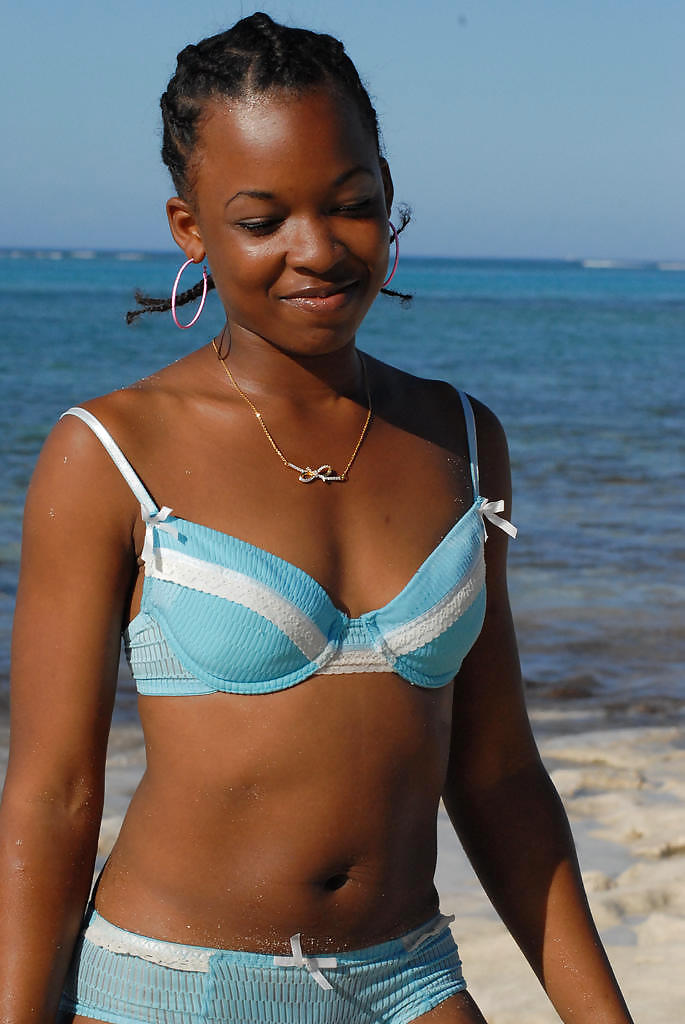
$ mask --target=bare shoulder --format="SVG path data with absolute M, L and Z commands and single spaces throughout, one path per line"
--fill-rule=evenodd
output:
M 146 401 L 144 388 L 135 386 L 79 403 L 73 414 L 64 413 L 53 427 L 42 447 L 28 491 L 25 512 L 25 531 L 48 522 L 55 528 L 60 522 L 66 530 L 68 521 L 75 530 L 87 528 L 91 536 L 97 535 L 103 527 L 111 535 L 115 527 L 122 539 L 130 538 L 134 522 L 139 513 L 139 504 L 96 431 L 99 424 L 124 454 Z M 79 411 L 96 419 L 85 423 Z
M 374 394 L 384 401 L 394 400 L 397 404 L 417 403 L 421 406 L 426 403 L 433 407 L 436 402 L 440 410 L 446 410 L 458 400 L 455 389 L 444 380 L 422 377 L 364 353 L 364 359 L 373 382 Z
M 158 444 L 174 401 L 184 392 L 184 382 L 193 377 L 193 363 L 198 353 L 193 354 L 133 385 L 80 403 L 73 416 L 64 414 L 54 426 L 43 445 L 30 484 L 25 505 L 22 554 L 23 589 L 35 589 L 34 583 L 57 568 L 63 581 L 88 566 L 103 578 L 116 579 L 125 589 L 136 566 L 136 539 L 140 541 L 140 491 L 132 488 L 114 459 L 118 449 L 135 470 L 146 445 Z
M 76 523 L 89 519 L 102 524 L 115 519 L 122 522 L 122 511 L 132 524 L 137 504 L 95 428 L 99 426 L 115 440 L 119 435 L 117 425 L 127 418 L 122 399 L 118 395 L 93 399 L 79 404 L 72 414 L 63 414 L 47 437 L 40 453 L 28 491 L 25 517 L 30 522 L 35 515 L 40 519 L 51 518 L 55 526 L 57 519 L 68 518 Z M 95 417 L 85 422 L 79 413 Z
M 463 411 L 456 389 L 443 380 L 421 377 L 373 358 L 366 356 L 373 393 L 374 408 L 384 419 L 441 447 L 452 451 L 461 450 L 464 431 Z
M 28 490 L 24 511 L 20 596 L 40 585 L 45 593 L 50 592 L 49 576 L 60 580 L 65 588 L 75 579 L 80 590 L 83 574 L 88 572 L 111 578 L 129 579 L 135 568 L 134 527 L 140 508 L 119 472 L 97 438 L 87 426 L 73 417 L 66 417 L 57 423 L 46 440 L 37 462 Z
M 451 448 L 464 435 L 464 412 L 457 388 L 444 380 L 420 377 L 367 356 L 366 359 L 378 390 L 373 396 L 378 399 L 381 412 L 396 422 L 405 424 L 408 429 L 421 429 L 423 435 L 445 447 Z M 504 430 L 498 418 L 490 408 L 471 395 L 466 394 L 474 414 L 481 483 L 488 491 L 502 498 L 508 496 L 510 488 L 508 448 Z

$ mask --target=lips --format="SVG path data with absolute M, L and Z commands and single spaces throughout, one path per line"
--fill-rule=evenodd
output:
M 281 300 L 289 305 L 300 309 L 314 311 L 333 311 L 344 307 L 350 300 L 359 283 L 357 279 L 342 282 L 312 286 L 303 286 L 292 292 L 282 296 Z

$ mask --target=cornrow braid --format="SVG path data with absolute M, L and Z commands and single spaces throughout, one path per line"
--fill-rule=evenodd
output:
M 179 197 L 190 200 L 193 189 L 193 160 L 197 147 L 199 127 L 206 102 L 214 98 L 242 99 L 281 88 L 298 94 L 322 84 L 352 101 L 375 143 L 379 158 L 383 155 L 377 115 L 368 93 L 341 42 L 330 35 L 277 24 L 267 14 L 256 12 L 226 31 L 187 46 L 178 54 L 176 70 L 160 100 L 163 124 L 162 159 L 168 168 Z M 143 313 L 171 309 L 170 300 L 153 298 L 136 291 L 136 301 L 142 308 L 128 312 L 127 324 Z M 195 298 L 199 292 L 192 288 L 176 297 L 178 306 Z M 383 288 L 386 294 L 399 296 L 405 302 L 411 297 Z M 215 287 L 210 275 L 207 287 Z M 401 226 L 407 226 L 408 213 Z
M 179 195 L 187 200 L 192 192 L 191 167 L 202 110 L 208 99 L 220 97 L 239 99 L 278 88 L 299 92 L 324 84 L 334 88 L 354 102 L 381 155 L 380 135 L 376 112 L 355 67 L 340 41 L 329 35 L 277 24 L 266 14 L 259 12 L 239 21 L 229 30 L 185 47 L 178 55 L 176 71 L 160 101 L 163 121 L 162 157 L 170 172 Z

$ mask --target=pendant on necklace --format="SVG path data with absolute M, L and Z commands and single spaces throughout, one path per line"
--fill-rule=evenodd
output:
M 290 463 L 289 464 L 292 468 L 299 472 L 298 482 L 310 483 L 316 480 L 321 480 L 326 483 L 337 482 L 344 482 L 345 478 L 335 473 L 331 466 L 326 464 L 314 469 L 308 466 L 303 469 Z

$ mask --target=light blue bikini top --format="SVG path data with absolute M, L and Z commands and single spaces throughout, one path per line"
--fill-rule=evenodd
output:
M 321 585 L 305 571 L 269 552 L 240 539 L 173 515 L 170 508 L 157 506 L 107 429 L 88 411 L 75 406 L 62 415 L 76 415 L 96 434 L 140 502 L 146 533 L 142 554 L 144 579 L 140 610 L 123 634 L 127 657 L 139 693 L 150 695 L 193 695 L 220 691 L 257 695 L 288 688 L 314 675 L 392 672 L 421 687 L 439 687 L 451 681 L 481 631 L 485 612 L 484 517 L 515 537 L 516 529 L 498 515 L 504 503 L 488 501 L 479 495 L 475 421 L 468 398 L 460 392 L 466 421 L 474 501 L 417 570 L 401 592 L 383 607 L 352 618 L 337 608 Z

